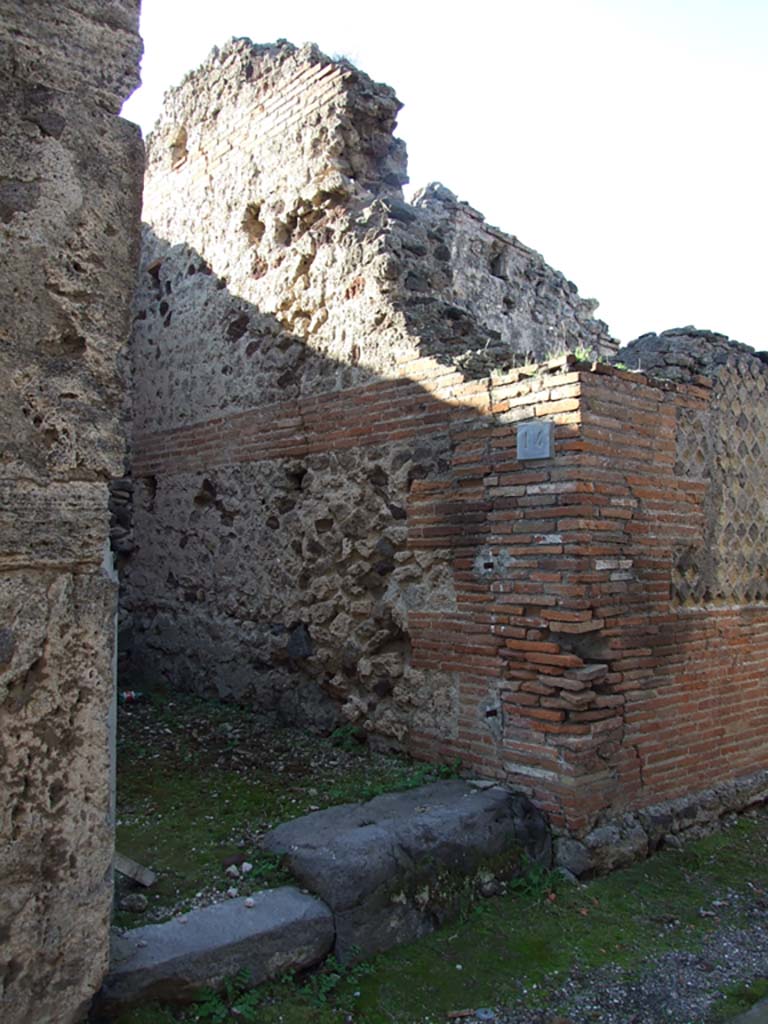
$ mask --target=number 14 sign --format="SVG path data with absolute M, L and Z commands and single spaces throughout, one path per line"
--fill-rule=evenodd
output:
M 554 453 L 554 425 L 552 421 L 544 420 L 537 420 L 517 424 L 517 457 L 519 461 L 551 458 Z

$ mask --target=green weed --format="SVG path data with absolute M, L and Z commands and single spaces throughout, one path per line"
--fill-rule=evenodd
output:
M 198 1018 L 211 1024 L 220 1024 L 233 1019 L 243 1020 L 249 1024 L 254 1024 L 257 1020 L 261 1002 L 261 994 L 252 986 L 248 971 L 244 970 L 232 977 L 227 977 L 223 982 L 220 990 L 206 989 L 195 1007 Z
M 340 985 L 344 982 L 348 992 L 353 987 L 361 983 L 364 978 L 371 974 L 374 969 L 372 963 L 361 963 L 350 967 L 340 963 L 332 953 L 326 959 L 318 970 L 307 977 L 305 983 L 305 989 L 314 1005 L 323 1006 L 329 1003 L 332 996 L 338 996 Z M 350 1000 L 345 999 L 341 1001 L 346 1005 Z
M 538 863 L 526 858 L 522 873 L 508 882 L 508 889 L 534 899 L 540 899 L 553 893 L 557 885 L 561 884 L 560 876 L 552 872 Z
M 750 1009 L 753 1005 L 763 999 L 768 998 L 768 978 L 758 978 L 750 984 L 741 984 L 728 987 L 724 992 L 722 1000 L 717 1003 L 711 1018 L 713 1023 L 727 1020 Z
M 361 743 L 359 737 L 359 729 L 351 723 L 348 723 L 335 729 L 331 734 L 329 738 L 332 745 L 349 752 L 361 752 Z
M 572 354 L 581 362 L 592 362 L 598 359 L 598 355 L 596 351 L 580 343 L 573 348 L 568 348 L 564 345 L 557 348 L 553 348 L 547 351 L 545 358 L 547 360 L 559 359 L 567 355 Z

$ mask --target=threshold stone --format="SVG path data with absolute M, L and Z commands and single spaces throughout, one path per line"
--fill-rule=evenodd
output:
M 244 899 L 231 900 L 195 910 L 164 923 L 143 926 L 118 935 L 113 943 L 111 968 L 95 1005 L 101 1016 L 112 1015 L 125 1006 L 154 999 L 181 1001 L 189 999 L 204 986 L 215 986 L 228 976 L 247 970 L 254 985 L 292 969 L 303 969 L 319 962 L 332 949 L 334 934 L 332 914 L 322 902 L 289 886 L 253 894 L 253 906 L 246 906 Z
M 732 1020 L 731 1024 L 768 1024 L 768 999 L 763 999 L 758 1002 L 748 1011 Z
M 384 794 L 364 803 L 342 805 L 315 812 L 275 827 L 262 840 L 266 849 L 282 856 L 301 886 L 320 897 L 333 910 L 336 932 L 335 956 L 344 961 L 355 960 L 423 936 L 458 914 L 464 897 L 481 892 L 491 879 L 508 879 L 521 873 L 531 861 L 549 868 L 552 857 L 551 835 L 542 814 L 525 798 L 497 785 L 479 785 L 462 780 L 445 780 L 404 792 Z

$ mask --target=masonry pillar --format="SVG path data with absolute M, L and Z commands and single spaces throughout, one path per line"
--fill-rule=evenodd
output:
M 141 44 L 137 33 L 139 0 L 0 1 L 0 249 L 4 269 L 0 278 L 0 793 L 0 1016 L 5 1024 L 65 1024 L 78 1019 L 102 977 L 107 959 L 113 841 L 110 783 L 109 715 L 114 691 L 112 666 L 116 585 L 112 574 L 107 507 L 108 480 L 122 474 L 124 450 L 123 412 L 125 389 L 121 369 L 137 255 L 143 156 L 139 130 L 115 116 L 137 82 Z

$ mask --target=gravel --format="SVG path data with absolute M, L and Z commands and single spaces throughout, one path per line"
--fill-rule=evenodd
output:
M 473 1024 L 491 1021 L 495 1024 L 660 1024 L 704 1024 L 713 1019 L 712 1013 L 724 990 L 768 975 L 768 907 L 761 897 L 749 905 L 748 899 L 736 898 L 731 909 L 745 914 L 748 920 L 742 927 L 725 924 L 707 935 L 697 952 L 667 952 L 640 960 L 630 969 L 610 965 L 589 971 L 573 971 L 556 990 L 548 990 L 545 1008 L 536 1009 L 525 1007 L 492 1008 L 493 1016 L 487 1016 L 488 1008 L 460 1020 L 463 1024 Z M 522 994 L 521 1003 L 535 1003 L 540 997 L 533 987 Z

